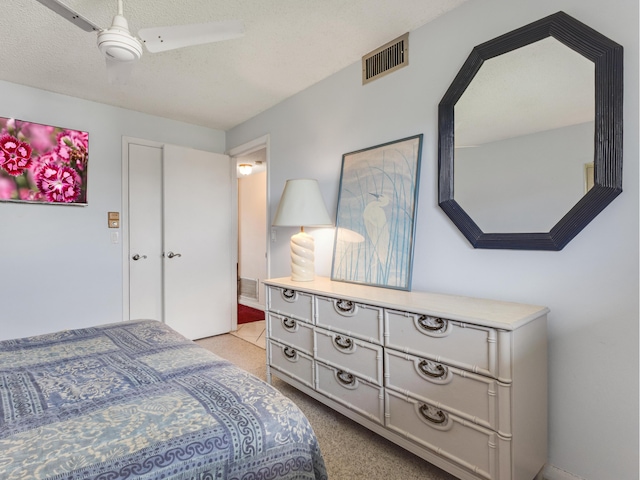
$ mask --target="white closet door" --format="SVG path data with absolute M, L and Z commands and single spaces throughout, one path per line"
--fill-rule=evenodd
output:
M 128 213 L 129 231 L 129 313 L 129 319 L 148 319 L 163 320 L 162 309 L 162 162 L 162 148 L 129 143 L 128 163 L 129 209 Z
M 163 186 L 164 200 L 164 302 L 165 322 L 188 338 L 197 339 L 231 331 L 232 313 L 231 309 L 236 303 L 231 257 L 233 233 L 231 175 L 231 164 L 229 156 L 168 145 L 164 146 Z

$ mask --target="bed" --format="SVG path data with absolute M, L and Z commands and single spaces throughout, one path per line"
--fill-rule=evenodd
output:
M 253 480 L 264 479 L 327 479 L 326 471 L 316 438 L 306 418 L 292 402 L 266 383 L 183 337 L 159 321 L 131 321 L 0 342 L 0 479 L 20 479 L 76 480 L 81 479 Z

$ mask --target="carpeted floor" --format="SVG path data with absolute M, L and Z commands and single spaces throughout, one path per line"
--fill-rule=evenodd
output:
M 274 376 L 273 385 L 297 404 L 309 419 L 319 440 L 330 480 L 456 480 L 454 477 L 390 442 L 295 389 Z M 234 336 L 227 334 L 200 340 L 197 343 L 262 379 L 265 380 L 265 350 Z

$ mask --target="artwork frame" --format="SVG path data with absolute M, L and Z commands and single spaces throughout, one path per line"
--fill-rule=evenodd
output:
M 89 133 L 84 131 L 20 120 L 14 118 L 0 117 L 0 202 L 24 203 L 37 204 L 87 206 L 87 183 L 89 152 Z
M 594 162 L 588 162 L 584 164 L 584 192 L 585 194 L 595 186 L 594 178 L 594 170 L 595 172 Z
M 419 134 L 352 152 L 343 155 L 337 208 L 334 247 L 331 275 L 332 280 L 407 291 L 411 289 L 415 227 L 417 208 L 423 135 Z

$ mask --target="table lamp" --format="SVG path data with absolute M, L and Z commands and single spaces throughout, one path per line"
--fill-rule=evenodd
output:
M 314 237 L 304 232 L 304 227 L 317 227 L 333 225 L 324 203 L 317 180 L 313 179 L 291 179 L 286 181 L 283 193 L 275 216 L 272 225 L 277 226 L 300 227 L 300 232 L 291 236 L 291 280 L 296 281 L 312 281 L 315 275 L 314 262 Z

